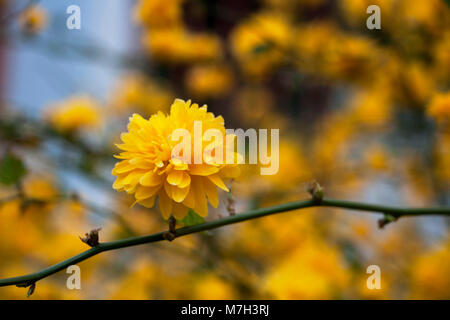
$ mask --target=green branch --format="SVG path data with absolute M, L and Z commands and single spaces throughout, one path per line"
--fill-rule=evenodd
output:
M 392 221 L 404 216 L 433 215 L 445 215 L 450 216 L 450 207 L 432 208 L 402 208 L 347 201 L 328 199 L 314 199 L 302 201 L 298 201 L 270 207 L 253 210 L 248 212 L 231 216 L 221 219 L 187 227 L 180 228 L 176 230 L 176 237 L 179 237 L 245 221 L 273 214 L 299 209 L 313 207 L 331 207 L 362 211 L 376 212 L 385 214 L 385 223 Z M 160 232 L 155 234 L 124 239 L 115 241 L 100 243 L 90 249 L 57 264 L 32 274 L 16 277 L 4 279 L 0 279 L 0 287 L 5 286 L 16 285 L 22 287 L 27 287 L 34 284 L 38 281 L 62 270 L 70 266 L 90 258 L 98 254 L 103 252 L 155 242 L 166 240 L 166 232 Z

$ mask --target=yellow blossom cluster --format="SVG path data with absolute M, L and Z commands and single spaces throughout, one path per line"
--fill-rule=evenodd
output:
M 450 120 L 450 91 L 449 93 L 437 94 L 433 97 L 427 109 L 427 113 L 438 122 L 443 122 L 447 120 Z
M 259 77 L 279 66 L 285 59 L 286 55 L 289 55 L 288 51 L 290 42 L 292 41 L 291 26 L 282 16 L 269 12 L 254 14 L 235 28 L 230 36 L 231 48 L 233 53 L 243 70 L 251 76 Z
M 99 106 L 97 102 L 91 98 L 85 95 L 77 95 L 69 98 L 54 105 L 49 107 L 46 112 L 46 116 L 48 120 L 57 130 L 65 132 L 72 132 L 81 129 L 97 128 L 100 126 L 102 118 Z
M 207 62 L 214 61 L 222 56 L 221 40 L 214 35 L 206 33 L 196 33 L 190 32 L 182 28 L 176 27 L 177 28 L 152 29 L 144 36 L 143 41 L 144 45 L 153 56 L 160 61 L 169 63 L 180 64 L 199 62 Z
M 143 37 L 143 42 L 150 55 L 162 62 L 168 63 L 183 64 L 210 61 L 214 61 L 221 58 L 223 50 L 220 38 L 214 34 L 205 32 L 194 32 L 187 29 L 182 20 L 181 8 L 183 1 L 179 0 L 140 0 L 135 9 L 135 15 L 137 22 L 141 24 L 146 28 Z
M 223 65 L 197 65 L 188 70 L 185 77 L 185 85 L 190 94 L 196 97 L 203 98 L 216 97 L 220 97 L 230 91 L 233 83 L 233 77 L 230 69 Z

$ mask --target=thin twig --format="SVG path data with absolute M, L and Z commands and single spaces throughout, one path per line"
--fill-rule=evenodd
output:
M 304 208 L 324 206 L 371 212 L 377 212 L 390 215 L 398 219 L 398 218 L 405 216 L 434 215 L 445 215 L 450 216 L 450 207 L 432 208 L 402 208 L 340 200 L 328 199 L 325 198 L 320 201 L 314 199 L 302 201 L 298 201 L 270 207 L 258 209 L 217 220 L 182 228 L 176 230 L 176 238 L 237 223 L 273 214 Z M 59 263 L 35 273 L 22 276 L 4 279 L 0 279 L 0 287 L 13 285 L 26 286 L 60 271 L 71 265 L 81 262 L 103 252 L 155 242 L 163 241 L 165 232 L 160 232 L 154 234 L 101 243 L 79 254 Z

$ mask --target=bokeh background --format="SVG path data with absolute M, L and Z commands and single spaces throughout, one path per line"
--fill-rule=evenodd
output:
M 167 112 L 174 98 L 191 99 L 225 118 L 226 128 L 280 128 L 280 171 L 274 176 L 260 176 L 258 166 L 246 166 L 240 178 L 234 181 L 232 192 L 237 212 L 307 198 L 306 183 L 317 179 L 329 197 L 398 206 L 450 206 L 450 3 L 444 0 L 249 0 L 146 0 L 138 1 L 112 0 L 0 1 L 0 279 L 34 272 L 87 249 L 78 237 L 99 226 L 102 241 L 158 232 L 167 228 L 157 208 L 130 207 L 133 199 L 112 190 L 115 145 L 134 111 L 147 118 L 158 111 Z M 441 216 L 404 218 L 379 229 L 376 222 L 380 215 L 325 208 L 313 208 L 276 215 L 178 239 L 171 243 L 157 243 L 105 253 L 81 263 L 82 290 L 68 290 L 64 271 L 38 282 L 33 299 L 450 299 L 450 220 Z M 367 7 L 376 3 L 381 9 L 381 30 L 366 29 Z M 66 29 L 67 7 L 74 4 L 81 7 L 81 30 Z M 381 266 L 381 290 L 368 290 L 366 268 L 373 264 Z M 0 299 L 25 299 L 26 288 L 0 287 Z M 227 195 L 222 193 L 221 204 L 207 219 L 216 219 L 227 215 Z

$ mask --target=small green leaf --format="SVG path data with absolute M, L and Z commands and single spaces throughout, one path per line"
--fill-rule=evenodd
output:
M 263 53 L 267 51 L 272 47 L 270 43 L 265 43 L 254 47 L 252 50 L 252 51 L 254 54 L 258 54 Z
M 388 222 L 393 222 L 397 220 L 398 219 L 394 216 L 390 214 L 386 213 L 385 212 L 384 219 Z
M 15 156 L 11 154 L 6 154 L 0 161 L 0 184 L 7 185 L 12 185 L 20 181 L 22 177 L 26 174 L 26 169 L 21 160 Z
M 203 223 L 205 221 L 203 217 L 200 216 L 195 212 L 191 209 L 189 209 L 188 214 L 180 221 L 182 222 L 184 226 L 191 226 Z
M 444 0 L 444 1 L 450 8 L 450 0 Z

